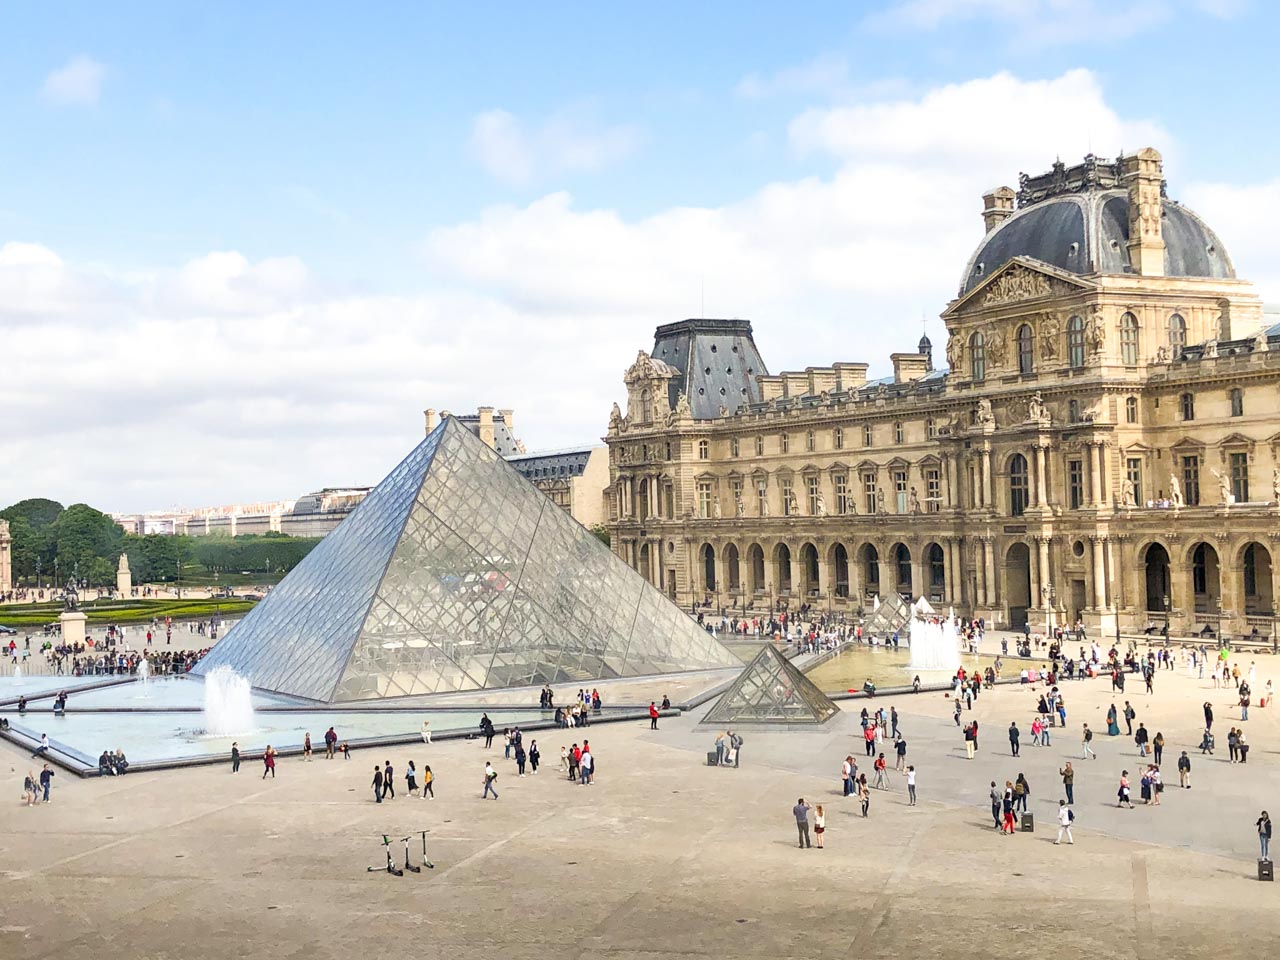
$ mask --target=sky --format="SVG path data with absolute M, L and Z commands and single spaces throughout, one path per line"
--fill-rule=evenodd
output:
M 771 372 L 859 360 L 884 374 L 892 351 L 913 349 L 923 325 L 942 354 L 942 312 L 982 231 L 980 193 L 1053 163 L 1153 146 L 1163 152 L 1170 195 L 1204 216 L 1265 301 L 1280 301 L 1280 128 L 1271 120 L 1280 85 L 1273 58 L 1280 6 L 1258 0 L 883 0 L 803 4 L 654 2 L 632 6 L 294 3 L 0 5 L 0 505 L 35 495 L 127 512 L 294 498 L 314 488 L 376 483 L 422 438 L 422 409 L 515 408 L 517 431 L 531 450 L 599 441 L 613 401 L 625 401 L 622 374 L 659 325 L 694 316 L 749 318 Z

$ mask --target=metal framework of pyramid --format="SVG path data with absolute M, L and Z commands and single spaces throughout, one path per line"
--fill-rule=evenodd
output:
M 257 688 L 323 702 L 343 702 L 447 692 L 654 675 L 742 666 L 739 659 L 463 426 L 447 417 L 393 472 L 196 666 L 199 675 L 227 663 Z
M 763 723 L 818 724 L 824 723 L 839 712 L 838 706 L 771 644 L 766 644 L 735 680 L 704 718 L 703 723 Z
M 898 593 L 892 591 L 882 600 L 877 608 L 864 620 L 863 627 L 864 636 L 886 637 L 903 630 L 911 616 L 911 609 Z

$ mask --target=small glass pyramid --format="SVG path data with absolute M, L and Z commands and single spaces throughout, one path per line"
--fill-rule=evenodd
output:
M 863 637 L 875 636 L 883 639 L 890 637 L 896 632 L 901 632 L 911 617 L 911 610 L 909 606 L 897 592 L 891 592 L 882 600 L 877 608 L 863 621 Z
M 838 706 L 771 644 L 766 644 L 705 716 L 703 723 L 778 723 L 819 724 L 824 723 L 839 712 Z
M 465 690 L 610 679 L 741 666 L 740 660 L 456 420 L 447 417 L 389 476 L 196 666 L 198 675 L 227 663 L 257 688 L 323 702 L 347 702 Z

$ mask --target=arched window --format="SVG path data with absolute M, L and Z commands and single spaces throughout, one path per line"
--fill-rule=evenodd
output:
M 1009 475 L 1010 491 L 1010 515 L 1016 517 L 1024 514 L 1028 505 L 1029 489 L 1028 462 L 1022 454 L 1015 454 L 1010 461 Z
M 1138 402 L 1136 397 L 1130 395 L 1125 402 L 1125 413 L 1126 423 L 1133 424 L 1138 422 Z
M 1192 393 L 1188 392 L 1180 395 L 1180 410 L 1182 421 L 1191 421 L 1195 419 L 1194 396 Z
M 985 359 L 986 353 L 984 336 L 980 331 L 971 335 L 969 342 L 971 369 L 971 378 L 976 381 L 985 380 Z
M 1023 324 L 1018 329 L 1016 337 L 1017 344 L 1018 368 L 1020 374 L 1025 375 L 1033 373 L 1034 369 L 1034 338 L 1032 329 L 1029 324 Z
M 652 422 L 653 416 L 653 412 L 652 393 L 646 388 L 642 393 L 640 399 L 640 415 L 641 422 L 646 423 Z
M 1231 417 L 1239 417 L 1243 416 L 1243 394 L 1241 388 L 1233 388 L 1229 391 L 1230 413 Z
M 1174 313 L 1169 320 L 1169 342 L 1171 357 L 1176 360 L 1180 357 L 1186 345 L 1186 324 L 1184 319 L 1181 315 Z
M 1126 312 L 1121 319 L 1121 325 L 1120 338 L 1122 363 L 1127 366 L 1135 366 L 1138 361 L 1139 339 L 1139 331 L 1137 318 L 1131 313 Z
M 1076 369 L 1082 368 L 1085 363 L 1085 326 L 1083 318 L 1077 315 L 1070 318 L 1067 329 L 1068 362 L 1071 368 Z
M 705 460 L 709 459 L 709 441 L 706 439 L 702 439 L 698 441 L 698 458 L 701 460 Z

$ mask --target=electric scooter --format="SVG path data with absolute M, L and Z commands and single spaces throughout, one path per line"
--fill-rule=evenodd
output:
M 396 867 L 390 852 L 390 847 L 391 841 L 387 835 L 383 835 L 382 841 L 386 856 L 386 862 L 385 871 L 395 876 L 403 876 L 404 872 Z M 378 872 L 383 869 L 375 866 L 367 866 L 367 872 Z
M 410 862 L 409 847 L 410 836 L 407 836 L 401 839 L 404 845 L 405 860 L 404 870 L 415 873 L 421 873 L 421 867 L 414 865 Z
M 427 858 L 426 833 L 429 831 L 423 830 L 421 832 L 423 853 L 422 853 L 424 865 L 429 869 L 435 869 L 435 864 Z

